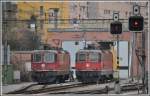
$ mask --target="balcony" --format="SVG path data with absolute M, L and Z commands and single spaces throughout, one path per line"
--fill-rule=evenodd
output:
M 59 19 L 56 21 L 52 21 L 48 23 L 47 22 L 48 27 L 47 32 L 109 32 L 110 30 L 110 23 L 113 22 L 113 19 L 81 19 L 76 21 L 76 24 L 74 24 L 72 19 Z M 126 19 L 121 19 L 120 22 L 122 22 L 123 28 L 123 32 L 128 32 L 128 20 Z

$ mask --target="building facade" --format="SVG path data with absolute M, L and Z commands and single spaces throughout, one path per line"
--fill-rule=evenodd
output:
M 84 40 L 91 41 L 99 40 L 104 41 L 115 41 L 115 38 L 109 33 L 110 29 L 110 24 L 113 20 L 113 15 L 114 11 L 119 13 L 119 18 L 123 24 L 123 31 L 125 31 L 122 36 L 121 34 L 120 36 L 121 40 L 130 42 L 129 43 L 129 47 L 131 47 L 132 43 L 131 43 L 133 38 L 131 33 L 129 32 L 128 27 L 128 18 L 133 15 L 133 6 L 137 3 L 133 2 L 47 2 L 42 1 L 38 2 L 21 2 L 17 3 L 18 7 L 18 18 L 22 20 L 30 20 L 31 16 L 35 16 L 37 20 L 37 31 L 38 33 L 41 37 L 41 42 L 44 43 L 49 44 L 56 47 L 61 47 L 62 42 L 65 41 L 69 40 L 74 41 L 80 41 L 84 39 Z M 136 4 L 140 5 L 141 11 L 141 15 L 145 17 L 144 18 L 146 21 L 148 17 L 148 13 L 147 2 L 139 2 Z M 140 66 L 136 56 L 134 56 L 134 61 L 131 68 L 131 73 L 135 76 L 142 72 L 137 71 L 141 68 L 137 66 Z M 142 38 L 138 37 L 137 36 L 137 48 L 141 43 Z M 145 23 L 145 28 L 144 30 L 146 35 L 147 33 L 147 22 L 143 22 Z M 101 32 L 101 35 L 99 35 L 99 32 Z M 145 44 L 146 46 L 147 39 L 146 40 Z
M 47 39 L 50 38 L 51 34 L 52 33 L 48 32 L 49 29 L 53 29 L 56 30 L 58 28 L 64 28 L 68 26 L 67 24 L 63 24 L 63 25 L 60 23 L 66 23 L 66 21 L 62 21 L 61 19 L 67 19 L 69 18 L 69 14 L 68 9 L 69 11 L 68 3 L 66 2 L 44 2 L 40 1 L 42 2 L 21 2 L 17 3 L 18 11 L 18 16 L 17 14 L 18 19 L 23 20 L 31 20 L 32 22 L 32 18 L 30 17 L 34 16 L 36 18 L 35 22 L 36 20 L 36 29 L 37 33 L 41 36 L 41 42 L 43 43 L 47 43 Z M 35 26 L 34 24 L 33 27 Z

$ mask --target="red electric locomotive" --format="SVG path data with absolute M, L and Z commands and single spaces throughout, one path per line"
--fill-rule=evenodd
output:
M 32 62 L 31 60 L 32 66 L 31 64 L 32 72 L 32 77 L 33 81 L 40 83 L 47 83 L 64 82 L 69 78 L 70 61 L 70 56 L 68 52 L 63 50 L 35 50 L 34 52 L 33 50 L 32 57 Z
M 78 80 L 79 81 L 85 83 L 92 82 L 96 82 L 101 80 L 108 79 L 108 78 L 111 79 L 113 78 L 113 56 L 111 52 L 109 51 L 93 50 L 81 50 L 76 53 L 76 76 Z

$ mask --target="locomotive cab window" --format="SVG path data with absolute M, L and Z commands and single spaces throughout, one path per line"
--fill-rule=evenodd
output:
M 86 61 L 86 54 L 84 53 L 80 53 L 78 56 L 78 61 Z
M 47 62 L 51 63 L 55 62 L 55 54 L 53 53 L 45 53 L 44 56 L 44 61 Z
M 99 53 L 89 53 L 89 60 L 92 61 L 100 61 L 100 57 L 101 57 Z
M 33 62 L 41 62 L 42 58 L 41 54 L 39 53 L 34 53 L 33 56 Z

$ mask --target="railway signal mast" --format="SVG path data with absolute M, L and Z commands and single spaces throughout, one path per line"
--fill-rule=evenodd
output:
M 129 21 L 128 25 L 129 24 L 128 26 L 130 31 L 134 33 L 132 33 L 133 35 L 133 42 L 135 42 L 135 39 L 137 35 L 136 34 L 140 32 L 142 32 L 142 43 L 141 50 L 137 49 L 132 51 L 135 51 L 136 54 L 140 63 L 142 71 L 142 82 L 144 86 L 143 89 L 143 93 L 145 93 L 146 82 L 145 77 L 145 42 L 144 38 L 145 40 L 144 35 L 145 35 L 143 31 L 144 27 L 144 19 L 142 15 L 141 17 L 140 10 L 140 6 L 136 5 L 134 5 L 133 8 L 133 16 L 131 16 L 129 17 Z M 132 63 L 132 67 L 133 69 L 133 65 Z M 138 54 L 141 53 L 140 55 Z M 141 55 L 141 60 L 140 58 Z M 134 47 L 136 46 L 132 46 Z M 135 48 L 131 48 L 133 49 Z
M 113 15 L 113 20 L 114 20 L 110 25 L 110 33 L 114 35 L 117 35 L 117 64 L 118 76 L 115 86 L 115 92 L 119 94 L 120 93 L 120 89 L 119 78 L 119 34 L 123 33 L 122 32 L 122 24 L 119 20 L 119 13 L 118 12 L 114 12 Z

